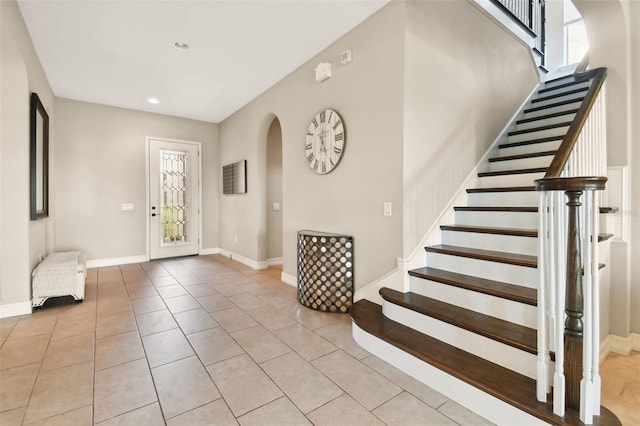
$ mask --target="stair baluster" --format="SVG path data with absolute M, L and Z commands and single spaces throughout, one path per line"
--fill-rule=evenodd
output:
M 556 352 L 554 379 L 554 414 L 564 415 L 565 405 L 580 412 L 581 420 L 586 424 L 591 424 L 594 416 L 599 413 L 600 397 L 599 393 L 600 383 L 597 367 L 599 344 L 598 269 L 597 252 L 593 242 L 597 242 L 598 228 L 597 213 L 599 209 L 596 191 L 604 190 L 607 177 L 577 177 L 573 178 L 544 178 L 536 181 L 536 189 L 542 192 L 540 199 L 540 208 L 546 218 L 539 218 L 540 234 L 548 237 L 541 238 L 540 250 L 542 262 L 539 262 L 541 280 L 539 294 L 555 293 L 556 307 L 550 308 L 558 313 L 556 324 L 540 324 L 539 333 L 544 336 L 551 327 L 558 328 L 564 317 L 564 331 L 556 336 L 555 348 Z M 566 278 L 554 283 L 547 279 L 553 275 L 553 265 L 544 264 L 551 258 L 560 259 L 555 255 L 563 251 L 566 255 Z M 538 399 L 542 396 L 542 390 L 547 388 L 548 372 L 541 368 L 540 361 L 547 353 L 539 353 Z M 546 222 L 566 215 L 566 232 L 549 232 L 553 227 Z M 568 200 L 565 208 L 556 195 L 564 192 Z M 564 250 L 556 243 L 564 240 L 566 244 Z M 546 316 L 546 312 L 538 312 L 539 321 Z M 539 309 L 548 308 L 548 304 L 538 303 Z M 538 351 L 546 351 L 547 347 L 541 346 Z M 584 192 L 585 196 L 584 203 L 580 200 Z

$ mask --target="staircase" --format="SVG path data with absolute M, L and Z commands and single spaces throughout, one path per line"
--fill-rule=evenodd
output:
M 426 266 L 410 271 L 410 291 L 405 293 L 387 288 L 381 288 L 382 307 L 368 300 L 359 300 L 352 306 L 353 336 L 363 347 L 437 390 L 498 424 L 582 424 L 578 411 L 569 410 L 561 417 L 554 414 L 552 404 L 538 401 L 536 396 L 537 314 L 538 195 L 533 181 L 544 177 L 561 147 L 593 80 L 570 75 L 542 84 L 532 96 L 486 162 L 479 167 L 478 187 L 467 189 L 467 205 L 455 207 L 455 224 L 441 227 L 441 244 L 426 247 Z M 613 414 L 603 407 L 599 416 L 594 417 L 594 424 L 621 424 Z M 602 241 L 611 235 L 601 235 Z

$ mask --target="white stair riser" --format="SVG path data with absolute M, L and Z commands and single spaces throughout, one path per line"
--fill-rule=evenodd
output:
M 581 100 L 576 102 L 564 105 L 557 106 L 535 111 L 524 113 L 520 118 L 524 118 L 524 119 L 537 117 L 543 115 L 551 114 L 571 110 L 578 109 L 581 104 Z
M 472 248 L 499 251 L 517 254 L 522 254 L 536 256 L 538 249 L 538 245 L 537 238 L 507 235 L 493 234 L 443 230 L 442 233 L 442 243 L 447 245 Z
M 587 87 L 589 87 L 592 80 L 588 80 L 581 83 L 574 84 L 570 86 L 565 87 L 561 87 L 541 93 L 537 94 L 536 98 L 541 97 L 558 94 L 559 93 L 564 93 L 568 91 L 571 91 Z M 549 89 L 556 86 L 568 83 L 568 81 L 555 85 L 546 85 L 540 89 Z
M 446 343 L 512 370 L 531 378 L 536 378 L 536 359 L 535 355 L 485 337 L 433 318 L 385 301 L 383 305 L 383 313 L 386 317 Z
M 565 114 L 560 116 L 542 119 L 529 122 L 526 122 L 516 125 L 515 130 L 522 130 L 529 129 L 535 127 L 549 125 L 559 123 L 572 121 L 576 114 Z
M 568 130 L 569 126 L 564 126 L 562 127 L 549 129 L 536 131 L 532 132 L 508 136 L 508 141 L 509 143 L 525 141 L 541 139 L 542 138 L 564 136 Z
M 537 212 L 484 211 L 455 211 L 456 225 L 478 226 L 503 227 L 533 229 L 537 229 L 537 224 L 538 216 Z
M 512 192 L 498 192 L 476 193 L 471 193 L 467 194 L 467 204 L 470 206 L 538 206 L 538 193 L 535 191 L 514 191 Z
M 450 399 L 486 418 L 495 424 L 500 425 L 538 426 L 549 424 L 537 418 L 532 416 L 497 398 L 492 396 L 473 386 L 455 377 L 364 331 L 353 322 L 352 328 L 354 340 L 363 348 Z
M 578 99 L 582 100 L 586 92 L 582 92 L 584 93 L 579 93 L 562 96 L 531 103 L 531 105 L 527 107 L 535 107 L 544 106 L 561 102 Z
M 498 156 L 502 157 L 507 156 L 525 154 L 547 151 L 557 150 L 561 144 L 561 139 L 560 139 L 549 142 L 546 142 L 531 144 L 517 146 L 505 148 L 500 148 L 498 151 Z
M 537 288 L 538 277 L 536 268 L 532 268 L 496 262 L 487 261 L 438 253 L 427 252 L 427 265 L 432 268 L 450 271 L 466 275 L 487 279 L 504 282 L 531 288 Z
M 418 277 L 411 277 L 411 291 L 422 295 L 484 314 L 522 325 L 533 329 L 537 328 L 536 313 L 536 307 L 529 305 L 481 293 L 476 292 L 453 286 L 429 280 L 422 279 Z
M 533 168 L 541 168 L 548 167 L 551 163 L 553 156 L 549 155 L 548 156 L 538 157 L 534 157 L 519 159 L 491 162 L 488 163 L 489 171 L 498 171 L 517 170 Z
M 525 174 L 505 175 L 481 177 L 478 181 L 478 187 L 481 188 L 497 187 L 516 186 L 529 186 L 534 185 L 534 181 L 544 177 L 544 173 L 527 173 Z

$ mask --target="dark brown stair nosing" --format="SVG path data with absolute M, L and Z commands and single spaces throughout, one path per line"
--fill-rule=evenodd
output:
M 608 240 L 614 237 L 614 234 L 610 233 L 600 233 L 598 236 L 598 242 L 603 242 Z
M 538 213 L 538 206 L 454 206 L 454 211 L 470 211 L 493 212 L 501 211 L 506 212 L 536 213 Z
M 600 207 L 600 213 L 603 214 L 615 213 L 619 211 L 619 208 L 617 207 Z
M 506 264 L 531 268 L 537 268 L 537 257 L 529 255 L 519 254 L 489 250 L 478 249 L 440 244 L 432 246 L 425 247 L 425 252 L 435 253 L 493 262 Z
M 589 80 L 579 80 L 577 81 L 575 80 L 573 81 L 550 87 L 545 87 L 542 89 L 538 90 L 538 93 L 545 93 L 562 88 L 569 87 L 573 85 L 575 85 L 587 82 Z M 545 82 L 545 86 L 547 85 L 546 84 L 551 82 Z
M 524 237 L 528 237 L 537 238 L 537 229 L 505 228 L 500 228 L 476 226 L 452 225 L 441 225 L 440 229 L 444 231 L 465 232 L 485 234 L 502 235 Z
M 360 300 L 353 305 L 350 312 L 353 322 L 362 330 L 428 364 L 466 383 L 531 415 L 558 426 L 582 424 L 576 411 L 568 409 L 563 418 L 553 414 L 553 408 L 551 402 L 538 402 L 536 396 L 536 385 L 534 380 L 431 337 L 384 317 L 381 306 L 367 300 Z M 594 417 L 594 426 L 621 426 L 620 421 L 606 407 L 601 407 L 601 415 Z
M 524 159 L 541 157 L 548 156 L 553 156 L 559 151 L 555 150 L 545 151 L 540 152 L 532 153 L 521 154 L 508 156 L 498 157 L 493 157 L 488 160 L 490 163 L 494 162 L 498 162 Z
M 516 142 L 511 142 L 502 144 L 498 144 L 500 149 L 505 149 L 517 147 L 522 146 L 549 142 L 560 141 L 565 137 L 562 135 L 557 135 L 559 136 L 554 136 L 542 138 L 528 140 Z
M 537 343 L 536 330 L 531 328 L 493 317 L 411 292 L 404 293 L 388 288 L 381 288 L 379 292 L 381 297 L 388 302 L 447 323 L 498 342 L 535 355 L 537 354 Z
M 479 226 L 455 225 L 441 225 L 440 228 L 442 231 L 463 232 L 486 234 L 511 236 L 524 237 L 537 238 L 538 234 L 538 229 L 507 228 L 498 228 Z M 614 237 L 614 234 L 610 233 L 599 233 L 598 238 L 598 242 L 606 241 Z
M 560 106 L 562 106 L 579 102 L 583 102 L 584 98 L 577 97 L 579 98 L 573 98 L 562 101 L 555 102 L 551 104 L 544 105 L 533 107 L 529 107 L 522 112 L 526 114 L 528 113 L 554 108 Z
M 576 75 L 574 73 L 570 74 L 567 74 L 560 77 L 555 78 L 550 80 L 544 81 L 545 86 L 546 85 L 550 83 L 556 82 L 567 79 L 572 78 L 575 80 Z
M 531 103 L 533 104 L 565 96 L 567 96 L 584 92 L 586 92 L 590 89 L 588 85 L 587 87 L 576 89 L 547 96 L 543 96 L 532 100 Z
M 508 132 L 508 136 L 513 136 L 536 132 L 564 127 L 569 127 L 572 123 L 571 121 L 565 122 L 555 123 L 547 125 L 529 128 L 528 129 L 516 130 Z
M 484 193 L 507 192 L 536 192 L 535 186 L 516 186 L 514 187 L 500 187 L 478 188 L 472 188 L 466 189 L 466 193 Z
M 537 290 L 535 289 L 497 281 L 480 278 L 434 268 L 424 267 L 408 271 L 409 275 L 414 277 L 437 282 L 448 285 L 472 291 L 533 306 L 537 306 Z
M 548 167 L 538 167 L 540 168 L 535 168 L 519 169 L 498 171 L 482 172 L 478 173 L 478 177 L 482 177 L 499 176 L 519 174 L 540 173 L 544 173 L 548 171 Z
M 516 124 L 522 124 L 537 121 L 564 116 L 564 115 L 568 115 L 577 113 L 578 109 L 569 109 L 571 110 L 560 111 L 555 113 L 547 114 L 529 118 L 520 119 L 516 121 Z

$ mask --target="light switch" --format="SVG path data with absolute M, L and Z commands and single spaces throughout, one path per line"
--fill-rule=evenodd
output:
M 272 210 L 275 211 L 279 211 L 280 209 L 280 203 L 272 203 Z
M 384 216 L 392 216 L 392 203 L 390 202 L 384 202 Z
M 132 203 L 122 203 L 121 208 L 122 211 L 130 211 L 134 210 L 134 204 Z

